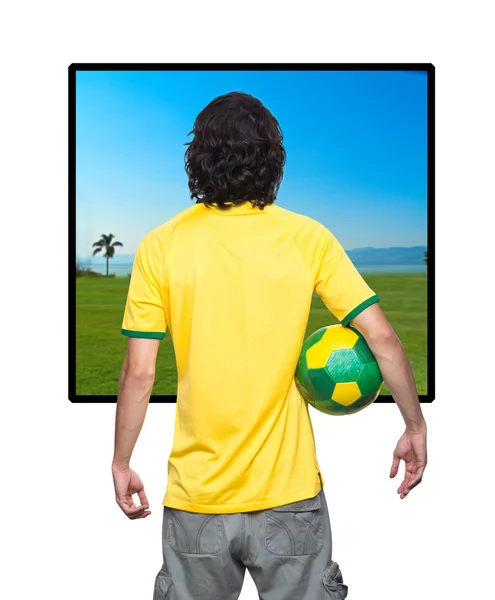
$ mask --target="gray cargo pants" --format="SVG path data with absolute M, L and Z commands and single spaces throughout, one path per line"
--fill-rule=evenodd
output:
M 344 583 L 338 564 L 332 560 L 332 536 L 325 494 L 322 488 L 315 497 L 268 509 L 248 512 L 224 514 L 193 513 L 164 506 L 162 534 L 163 564 L 155 579 L 153 600 L 236 600 L 240 595 L 246 568 L 254 580 L 261 600 L 343 600 L 347 595 L 347 587 Z

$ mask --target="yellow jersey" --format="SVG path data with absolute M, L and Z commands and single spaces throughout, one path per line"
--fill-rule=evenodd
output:
M 173 445 L 168 462 L 168 479 L 162 505 L 193 512 L 228 513 L 260 510 L 315 496 L 324 484 L 318 463 L 309 409 L 293 380 L 306 328 L 314 291 L 344 326 L 367 306 L 380 300 L 352 263 L 336 237 L 318 221 L 272 204 L 262 210 L 248 202 L 225 209 L 196 203 L 147 234 L 140 243 L 134 259 L 121 333 L 128 336 L 162 339 L 168 329 L 175 350 L 178 379 Z

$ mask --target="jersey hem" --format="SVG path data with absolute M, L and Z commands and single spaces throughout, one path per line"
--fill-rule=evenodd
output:
M 341 321 L 342 326 L 347 326 L 350 322 L 352 320 L 365 309 L 372 304 L 380 301 L 379 295 L 375 294 L 364 301 L 355 308 L 345 317 Z
M 280 496 L 255 502 L 243 503 L 225 504 L 207 505 L 184 501 L 167 494 L 163 498 L 162 505 L 171 508 L 193 512 L 200 512 L 206 514 L 222 514 L 263 510 L 313 497 L 317 495 L 324 486 L 324 481 L 320 474 L 317 485 L 314 485 L 306 491 L 299 490 Z

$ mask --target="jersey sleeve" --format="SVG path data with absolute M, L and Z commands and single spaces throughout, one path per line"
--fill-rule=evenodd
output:
M 371 289 L 352 262 L 340 243 L 332 233 L 325 229 L 317 262 L 319 266 L 316 278 L 314 290 L 320 297 L 326 306 L 339 321 L 346 327 L 359 313 L 372 304 L 380 301 L 379 296 Z
M 141 242 L 138 248 L 134 259 L 124 313 L 121 331 L 122 334 L 131 337 L 163 339 L 167 328 L 161 283 L 161 275 L 163 271 L 163 262 L 164 258 L 160 250 L 160 246 L 148 234 Z

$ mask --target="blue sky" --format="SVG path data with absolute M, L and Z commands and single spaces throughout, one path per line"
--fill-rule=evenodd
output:
M 116 254 L 133 254 L 145 234 L 191 204 L 184 166 L 184 154 L 195 117 L 216 96 L 233 91 L 244 91 L 257 97 L 273 112 L 283 130 L 287 161 L 277 200 L 279 206 L 313 217 L 328 227 L 347 249 L 368 246 L 382 247 L 427 245 L 427 171 L 426 72 L 377 71 L 277 72 L 247 71 L 207 72 L 196 71 L 182 72 L 83 71 L 76 74 L 76 207 L 77 257 L 88 257 L 101 233 L 113 233 L 124 245 Z

